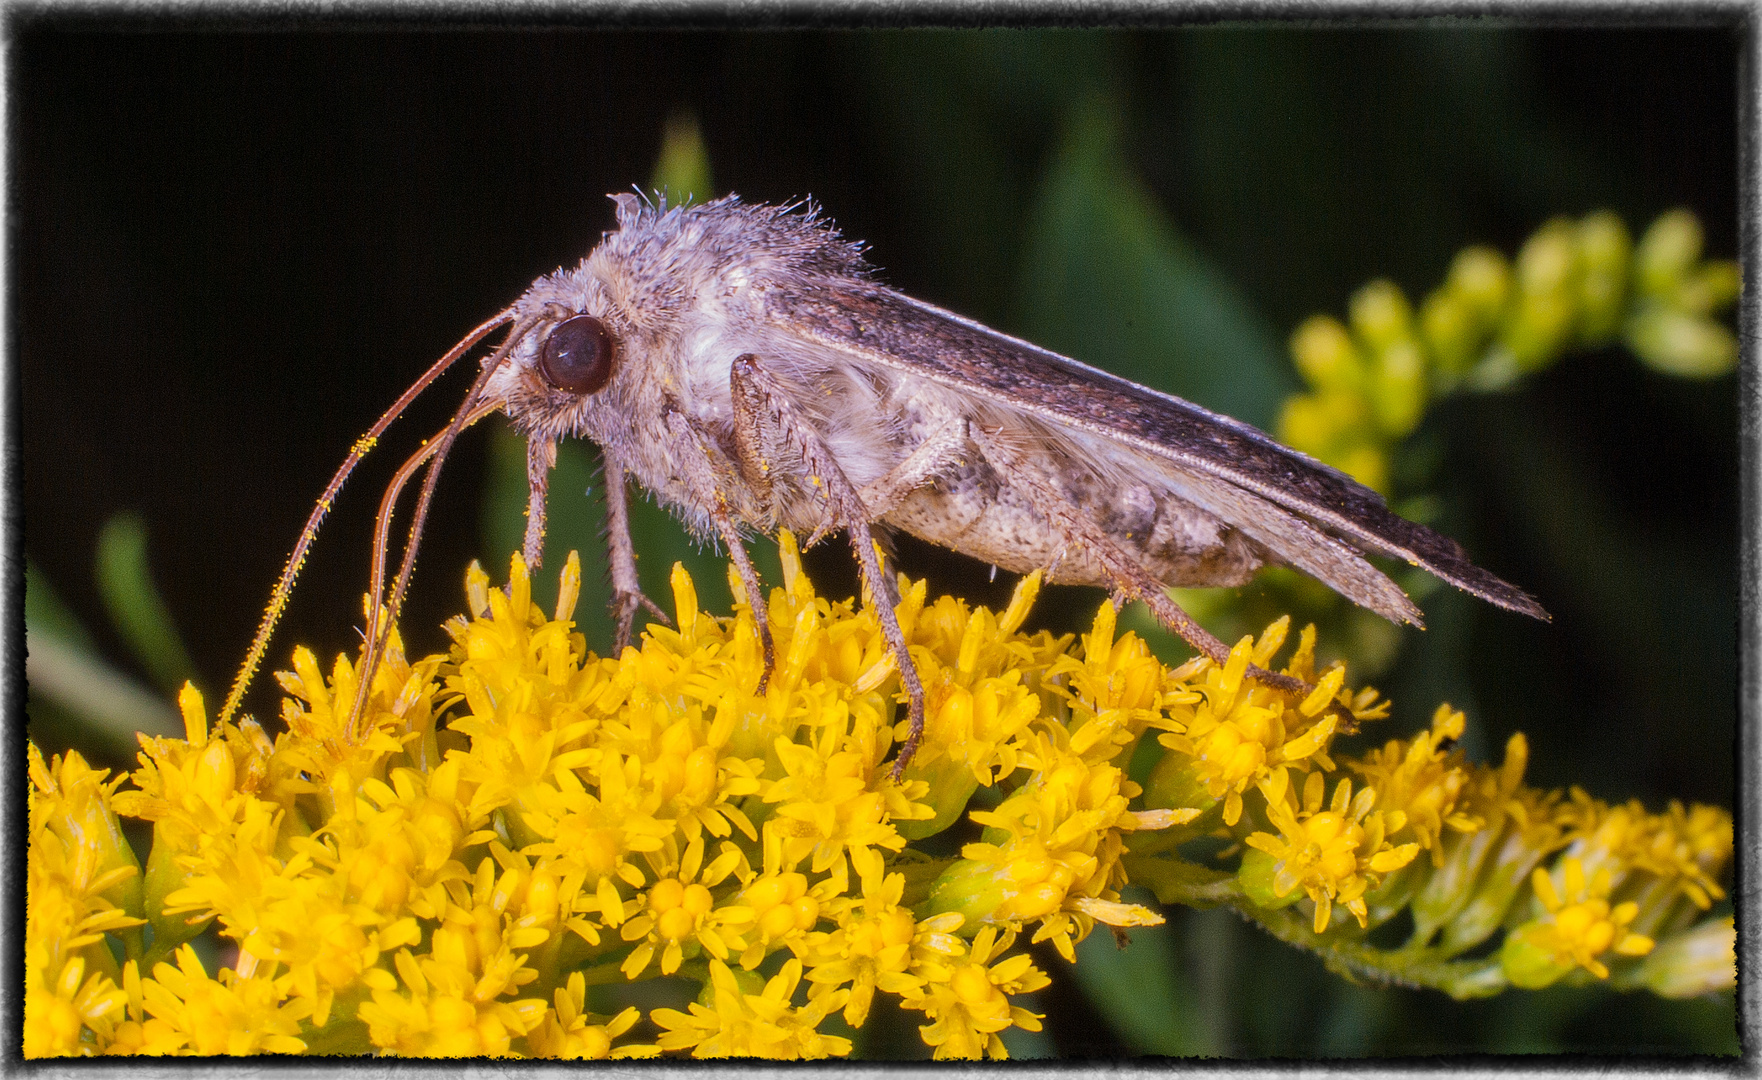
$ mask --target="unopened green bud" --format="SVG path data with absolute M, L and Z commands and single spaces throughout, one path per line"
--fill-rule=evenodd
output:
M 1526 887 L 1530 873 L 1545 854 L 1544 850 L 1526 843 L 1521 829 L 1508 829 L 1476 886 L 1472 899 L 1444 926 L 1439 945 L 1449 952 L 1456 952 L 1483 941 L 1501 926 L 1520 894 L 1528 897 Z
M 1693 928 L 1660 941 L 1654 949 L 1641 963 L 1631 980 L 1666 998 L 1688 998 L 1732 989 L 1736 982 L 1735 947 L 1735 930 L 1732 916 L 1708 919 Z
M 1430 294 L 1422 305 L 1419 318 L 1422 336 L 1440 372 L 1453 376 L 1466 372 L 1479 352 L 1484 340 L 1477 326 L 1474 312 L 1462 298 L 1447 289 L 1440 289 Z
M 1737 263 L 1729 260 L 1718 260 L 1706 263 L 1685 277 L 1676 295 L 1676 305 L 1679 309 L 1696 314 L 1707 315 L 1720 311 L 1737 298 L 1741 291 L 1741 272 Z
M 1700 257 L 1704 241 L 1701 227 L 1696 216 L 1684 209 L 1674 209 L 1660 216 L 1643 235 L 1636 252 L 1635 268 L 1638 287 L 1646 295 L 1666 300 L 1674 296 L 1685 275 Z
M 1355 389 L 1363 384 L 1365 365 L 1345 327 L 1330 316 L 1318 315 L 1307 320 L 1294 331 L 1290 346 L 1298 371 L 1316 389 Z
M 185 885 L 189 872 L 176 864 L 178 856 L 190 853 L 177 844 L 166 842 L 166 823 L 162 822 L 155 826 L 155 839 L 147 864 L 144 886 L 145 915 L 153 932 L 152 950 L 156 955 L 168 957 L 177 946 L 193 938 L 205 928 L 209 920 L 197 920 L 192 926 L 189 913 L 167 914 L 164 910 L 166 898 Z
M 1492 248 L 1476 246 L 1464 250 L 1457 255 L 1450 269 L 1445 288 L 1469 308 L 1482 327 L 1489 327 L 1496 323 L 1509 299 L 1511 288 L 1511 269 L 1504 255 Z
M 1143 802 L 1147 809 L 1197 809 L 1201 811 L 1199 816 L 1188 822 L 1144 835 L 1152 838 L 1158 848 L 1165 848 L 1194 837 L 1205 835 L 1217 826 L 1222 817 L 1222 802 L 1209 794 L 1197 773 L 1195 760 L 1186 753 L 1171 751 L 1164 754 L 1144 782 Z
M 1734 335 L 1725 327 L 1706 318 L 1689 314 L 1657 304 L 1648 304 L 1629 320 L 1625 334 L 1627 343 L 1645 364 L 1666 373 L 1689 378 L 1712 378 L 1724 375 L 1735 368 L 1738 357 L 1738 344 Z
M 1581 220 L 1576 229 L 1576 241 L 1581 272 L 1579 283 L 1580 315 L 1579 338 L 1588 344 L 1600 344 L 1613 338 L 1619 330 L 1631 264 L 1631 240 L 1624 224 L 1618 216 L 1608 211 L 1597 211 Z
M 1570 331 L 1577 312 L 1575 300 L 1569 291 L 1561 289 L 1535 293 L 1526 292 L 1520 297 L 1514 316 L 1501 331 L 1500 340 L 1510 354 L 1520 372 L 1534 371 L 1544 367 L 1557 357 Z
M 1237 875 L 1238 880 L 1248 898 L 1258 906 L 1267 909 L 1279 909 L 1290 905 L 1305 897 L 1304 889 L 1294 888 L 1281 897 L 1277 894 L 1274 886 L 1279 862 L 1270 854 L 1257 848 L 1251 848 L 1245 853 Z
M 1471 833 L 1447 833 L 1443 840 L 1443 860 L 1414 898 L 1411 905 L 1416 937 L 1428 941 L 1433 931 L 1450 921 L 1471 899 L 1476 878 L 1499 837 L 1500 829 L 1483 828 Z
M 1516 269 L 1518 288 L 1517 302 L 1499 336 L 1522 371 L 1535 371 L 1554 359 L 1567 337 L 1577 314 L 1577 298 L 1573 283 L 1576 257 L 1572 228 L 1565 219 L 1555 219 L 1528 240 L 1519 254 Z
M 908 840 L 916 840 L 937 834 L 952 825 L 966 809 L 969 800 L 978 785 L 978 779 L 965 761 L 955 759 L 947 754 L 939 754 L 924 767 L 915 759 L 905 772 L 905 780 L 926 780 L 929 784 L 929 793 L 916 801 L 932 806 L 937 816 L 927 820 L 893 820 L 900 834 Z
M 1543 940 L 1548 933 L 1548 928 L 1540 922 L 1529 921 L 1514 929 L 1507 936 L 1500 950 L 1500 964 L 1512 985 L 1527 989 L 1540 989 L 1550 985 L 1573 971 L 1576 965 L 1561 962 L 1555 951 L 1544 944 Z
M 1576 255 L 1572 226 L 1564 219 L 1555 219 L 1536 232 L 1525 244 L 1519 253 L 1517 261 L 1517 279 L 1520 290 L 1525 293 L 1549 293 L 1566 289 L 1574 272 Z
M 1371 383 L 1371 399 L 1379 426 L 1384 433 L 1394 437 L 1402 437 L 1412 432 L 1424 415 L 1428 397 L 1424 355 L 1417 342 L 1410 338 L 1397 341 L 1378 351 L 1375 377 Z
M 1374 351 L 1384 350 L 1413 337 L 1413 315 L 1411 305 L 1399 287 L 1390 281 L 1379 279 L 1360 288 L 1351 299 L 1349 308 L 1352 330 Z

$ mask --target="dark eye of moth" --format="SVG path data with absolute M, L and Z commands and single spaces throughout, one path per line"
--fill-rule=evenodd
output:
M 555 327 L 540 349 L 539 369 L 545 379 L 553 388 L 580 395 L 597 392 L 606 384 L 613 370 L 613 339 L 602 321 L 590 315 L 577 315 L 566 320 Z

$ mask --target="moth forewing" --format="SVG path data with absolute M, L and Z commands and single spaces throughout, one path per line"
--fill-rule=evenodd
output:
M 1185 494 L 1225 523 L 1249 533 L 1285 561 L 1312 574 L 1351 599 L 1395 621 L 1420 622 L 1417 610 L 1388 578 L 1347 548 L 1336 536 L 1373 553 L 1401 558 L 1501 607 L 1545 619 L 1547 613 L 1527 594 L 1471 563 L 1456 542 L 1392 513 L 1378 494 L 1328 466 L 1280 444 L 1246 424 L 1088 366 L 899 293 L 864 282 L 851 282 L 842 290 L 821 295 L 779 294 L 769 297 L 768 312 L 775 321 L 864 363 L 886 366 L 942 385 L 968 396 L 1101 437 L 1104 454 L 1161 459 L 1171 493 L 1186 485 Z M 1190 578 L 1167 581 L 1168 585 L 1230 584 Z

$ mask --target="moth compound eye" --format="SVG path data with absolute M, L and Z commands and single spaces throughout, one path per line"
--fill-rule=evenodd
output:
M 553 388 L 580 395 L 597 392 L 606 384 L 612 372 L 614 347 L 611 335 L 601 320 L 589 315 L 577 315 L 566 320 L 555 327 L 540 349 L 539 369 L 547 383 Z

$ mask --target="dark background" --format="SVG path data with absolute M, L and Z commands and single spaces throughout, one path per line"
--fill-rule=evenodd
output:
M 132 509 L 147 522 L 154 575 L 216 706 L 311 502 L 354 439 L 430 361 L 539 275 L 580 258 L 612 220 L 607 194 L 650 181 L 666 117 L 686 109 L 702 124 L 716 190 L 767 202 L 812 194 L 901 289 L 1104 365 L 1115 366 L 1095 299 L 1046 269 L 1048 176 L 1097 123 L 1180 245 L 1241 300 L 1274 366 L 1242 367 L 1214 349 L 1194 368 L 1136 375 L 1266 426 L 1295 382 L 1281 343 L 1305 315 L 1343 312 L 1353 288 L 1382 275 L 1423 296 L 1463 245 L 1487 242 L 1509 253 L 1551 215 L 1611 207 L 1637 232 L 1673 205 L 1698 212 L 1714 257 L 1736 256 L 1738 35 L 1722 28 L 1569 29 L 1226 27 L 1133 31 L 712 32 L 353 26 L 341 32 L 16 18 L 10 33 L 10 267 L 23 549 L 118 667 L 136 671 L 93 586 L 94 538 L 111 514 Z M 1427 719 L 1443 685 L 1493 753 L 1515 729 L 1530 733 L 1535 785 L 1581 784 L 1605 799 L 1733 801 L 1735 735 L 1738 499 L 1736 378 L 1693 384 L 1654 373 L 1615 348 L 1571 357 L 1512 394 L 1444 402 L 1421 433 L 1438 458 L 1424 479 L 1476 560 L 1539 596 L 1557 618 L 1544 626 L 1442 593 L 1424 601 L 1434 627 L 1387 677 L 1401 734 Z M 1584 989 L 1458 1005 L 1436 994 L 1356 988 L 1225 916 L 1180 913 L 1127 954 L 1157 949 L 1188 1049 L 1256 1057 L 1502 1051 L 1704 1052 L 1733 1050 L 1731 1001 L 1671 1003 Z M 281 667 L 296 640 L 327 654 L 355 645 L 372 512 L 386 475 L 458 403 L 458 375 L 419 404 L 351 484 L 309 563 L 269 661 Z M 482 539 L 487 437 L 473 432 L 448 467 L 403 625 L 414 648 L 438 648 L 468 559 L 506 566 Z M 1042 1052 L 1106 1056 L 1151 1050 L 1064 977 L 1039 1003 L 1049 1014 Z M 1008 594 L 979 567 L 907 547 L 905 568 L 981 600 Z M 1092 614 L 1099 593 L 1053 595 L 1041 619 L 1062 626 Z M 277 711 L 265 679 L 249 702 L 261 717 Z M 650 593 L 665 599 L 665 565 L 648 560 Z M 849 572 L 824 556 L 810 566 L 833 582 Z

